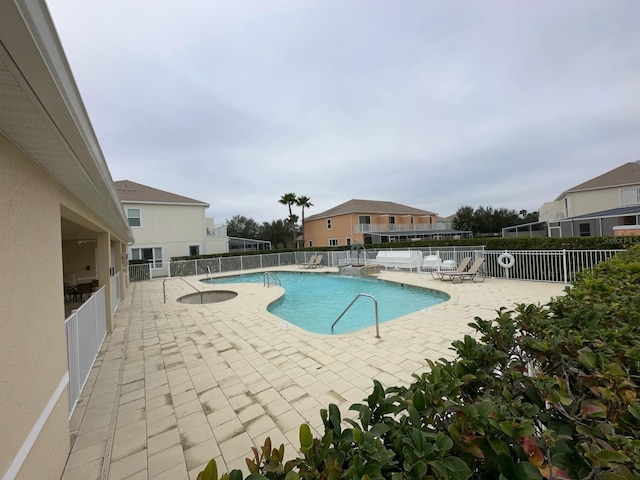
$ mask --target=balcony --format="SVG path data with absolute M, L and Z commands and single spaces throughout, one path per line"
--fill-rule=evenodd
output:
M 366 233 L 399 232 L 414 232 L 438 230 L 445 230 L 445 225 L 439 222 L 438 223 L 428 224 L 381 223 L 369 224 L 360 224 L 353 226 L 353 233 L 356 234 Z

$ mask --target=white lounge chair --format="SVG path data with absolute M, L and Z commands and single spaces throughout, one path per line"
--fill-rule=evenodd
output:
M 317 255 L 315 254 L 311 256 L 308 261 L 304 263 L 298 264 L 298 268 L 309 268 L 309 265 L 314 263 L 316 259 Z

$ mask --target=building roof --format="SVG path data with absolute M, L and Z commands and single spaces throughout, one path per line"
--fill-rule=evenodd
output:
M 392 202 L 356 199 L 352 199 L 328 210 L 305 218 L 305 221 L 315 220 L 316 219 L 348 214 L 364 214 L 368 213 L 373 214 L 408 215 L 424 216 L 437 214 L 432 212 Z
M 625 186 L 631 185 L 640 184 L 640 161 L 630 162 L 624 164 L 601 175 L 588 180 L 565 191 L 556 198 L 556 201 L 562 199 L 566 194 L 583 191 Z
M 19 148 L 34 162 L 106 224 L 119 239 L 125 242 L 133 241 L 133 236 L 114 188 L 110 172 L 85 108 L 45 1 L 3 1 L 0 9 L 0 133 Z
M 120 198 L 123 203 L 143 203 L 166 204 L 200 205 L 208 208 L 209 204 L 191 198 L 168 192 L 141 184 L 128 180 L 122 180 L 114 182 L 116 190 Z

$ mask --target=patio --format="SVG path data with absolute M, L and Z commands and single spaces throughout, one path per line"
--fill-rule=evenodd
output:
M 373 377 L 386 386 L 411 383 L 411 375 L 427 368 L 424 359 L 452 358 L 451 342 L 472 331 L 468 325 L 474 317 L 493 318 L 498 307 L 513 307 L 515 303 L 543 303 L 563 293 L 564 284 L 490 279 L 482 283 L 453 284 L 433 279 L 430 275 L 391 271 L 380 273 L 379 278 L 445 291 L 452 297 L 448 302 L 380 325 L 381 338 L 376 340 L 374 327 L 353 335 L 318 336 L 289 325 L 266 311 L 267 304 L 279 296 L 281 288 L 258 285 L 241 286 L 235 299 L 220 303 L 193 306 L 176 302 L 176 298 L 194 292 L 183 282 L 166 281 L 167 303 L 163 303 L 163 279 L 132 283 L 116 314 L 113 333 L 108 334 L 71 420 L 72 449 L 62 480 L 166 480 L 194 479 L 210 458 L 216 458 L 220 473 L 239 467 L 246 473 L 245 457 L 269 435 L 274 446 L 284 442 L 287 458 L 297 456 L 299 424 L 307 422 L 318 435 L 323 431 L 319 411 L 334 402 L 346 417 L 350 404 L 362 401 L 371 391 Z M 184 278 L 200 288 L 198 276 Z M 294 266 L 269 271 L 298 269 Z M 325 267 L 315 271 L 338 271 Z

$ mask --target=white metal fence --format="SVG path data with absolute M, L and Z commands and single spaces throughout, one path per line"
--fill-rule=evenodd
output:
M 106 334 L 106 288 L 104 285 L 83 304 L 70 315 L 65 321 L 67 337 L 67 345 L 69 376 L 69 416 L 71 416 L 80 397 L 81 393 Z
M 111 301 L 112 315 L 115 313 L 120 302 L 120 273 L 118 272 L 110 279 L 111 285 Z
M 602 261 L 610 258 L 622 250 L 512 250 L 490 251 L 481 246 L 460 246 L 452 247 L 397 249 L 368 249 L 337 251 L 304 251 L 188 260 L 165 262 L 166 268 L 162 270 L 152 268 L 150 264 L 130 265 L 130 281 L 148 280 L 153 278 L 198 275 L 295 265 L 308 262 L 311 256 L 319 254 L 323 256 L 321 265 L 334 267 L 353 262 L 368 264 L 375 263 L 377 253 L 382 250 L 408 250 L 419 251 L 425 255 L 438 255 L 442 261 L 453 260 L 457 265 L 465 257 L 469 256 L 473 258 L 485 257 L 484 271 L 489 277 L 568 283 L 572 282 L 578 272 L 586 268 L 590 269 Z M 514 264 L 509 268 L 501 267 L 497 259 L 505 252 L 513 256 Z

